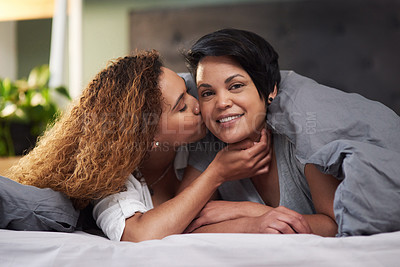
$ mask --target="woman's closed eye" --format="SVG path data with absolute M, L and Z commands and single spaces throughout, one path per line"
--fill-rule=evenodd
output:
M 182 112 L 186 111 L 187 107 L 187 106 L 188 105 L 184 104 L 183 108 L 180 109 L 179 112 Z

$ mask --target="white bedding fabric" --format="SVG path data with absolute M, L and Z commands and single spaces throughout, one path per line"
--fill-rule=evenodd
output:
M 147 266 L 353 266 L 399 266 L 400 260 L 400 232 L 389 233 L 365 236 L 338 238 L 324 238 L 313 235 L 273 235 L 251 234 L 195 234 L 173 235 L 160 240 L 154 240 L 137 243 L 111 241 L 105 238 L 88 234 L 83 232 L 67 233 L 0 230 L 0 266 L 38 266 L 42 267 L 47 266 Z

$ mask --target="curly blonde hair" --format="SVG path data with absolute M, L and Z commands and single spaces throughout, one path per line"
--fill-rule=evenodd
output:
M 162 96 L 159 86 L 162 64 L 157 51 L 148 51 L 117 59 L 95 77 L 83 92 L 78 104 L 73 107 L 58 120 L 39 140 L 35 148 L 10 169 L 8 176 L 17 182 L 42 188 L 48 188 L 65 193 L 73 202 L 76 208 L 83 209 L 92 199 L 98 199 L 123 190 L 128 177 L 141 163 L 147 154 L 157 130 L 158 120 L 162 112 Z

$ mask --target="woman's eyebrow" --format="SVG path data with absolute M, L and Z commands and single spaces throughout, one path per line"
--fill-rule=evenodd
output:
M 175 104 L 172 109 L 173 111 L 179 103 L 182 98 L 183 98 L 184 94 L 183 92 L 178 98 Z
M 197 88 L 199 89 L 201 87 L 211 88 L 211 85 L 206 83 L 203 83 L 199 85 L 198 86 Z
M 236 74 L 234 75 L 233 75 L 229 77 L 225 80 L 225 83 L 229 83 L 233 78 L 234 80 L 234 78 L 239 76 L 244 78 L 244 76 L 240 74 Z
M 230 81 L 236 77 L 243 77 L 244 79 L 244 76 L 240 74 L 237 74 L 233 75 L 227 78 L 224 82 L 225 84 L 230 82 Z M 198 85 L 198 90 L 201 87 L 211 88 L 212 87 L 211 85 L 206 83 L 201 83 L 203 84 Z

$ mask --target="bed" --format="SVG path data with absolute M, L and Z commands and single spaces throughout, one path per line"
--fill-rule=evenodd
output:
M 160 240 L 154 240 L 137 243 L 111 241 L 106 238 L 80 231 L 70 233 L 31 231 L 0 230 L 0 265 L 5 267 L 18 266 L 134 266 L 398 266 L 400 259 L 400 232 L 386 233 L 369 236 L 358 236 L 338 238 L 325 238 L 314 235 L 274 235 L 252 234 L 193 234 L 173 235 Z
M 346 142 L 331 142 L 335 144 L 346 144 L 346 147 L 336 146 L 328 146 L 330 153 L 321 153 L 327 150 L 305 151 L 305 155 L 312 154 L 311 160 L 325 159 L 322 155 L 328 155 L 327 160 L 317 163 L 333 171 L 341 169 L 336 167 L 338 162 L 332 155 L 331 151 L 350 151 L 344 161 L 343 175 L 356 171 L 359 175 L 344 179 L 348 182 L 345 190 L 336 190 L 348 194 L 336 197 L 338 202 L 351 209 L 339 210 L 336 214 L 340 232 L 350 235 L 346 237 L 325 238 L 314 235 L 214 234 L 193 234 L 173 235 L 160 240 L 154 240 L 137 243 L 111 241 L 105 237 L 78 230 L 74 227 L 79 225 L 79 212 L 75 211 L 70 200 L 59 192 L 19 184 L 0 176 L 0 229 L 0 266 L 185 266 L 399 266 L 400 258 L 400 216 L 399 203 L 400 195 L 399 164 L 392 159 L 400 158 L 400 148 L 398 138 L 399 117 L 393 112 L 385 108 L 385 119 L 368 125 L 378 125 L 377 129 L 385 129 L 384 133 L 390 135 L 370 152 L 371 146 L 361 146 Z M 303 137 L 315 143 L 320 141 L 318 134 L 304 135 L 302 131 L 293 131 L 287 134 L 299 143 L 303 143 Z M 298 114 L 295 119 L 308 118 L 299 114 L 307 113 L 300 110 L 275 112 L 280 115 L 277 126 L 283 126 L 285 114 Z M 373 164 L 387 167 L 383 169 L 375 168 L 383 178 L 375 179 L 376 175 L 364 166 Z M 371 139 L 380 141 L 381 131 L 373 131 L 374 127 L 369 127 Z M 325 105 L 327 115 L 319 113 L 317 119 L 322 120 L 331 114 L 338 117 L 340 112 L 329 111 Z M 380 155 L 383 148 L 390 148 L 390 151 Z M 39 231 L 15 231 L 33 228 Z M 313 81 L 309 81 L 311 88 L 318 85 Z M 383 108 L 379 103 L 369 102 L 369 106 L 378 105 Z M 364 187 L 365 191 L 355 188 L 355 186 Z M 364 235 L 375 232 L 384 232 L 379 234 Z M 303 125 L 297 120 L 293 125 Z M 365 122 L 374 116 L 366 116 Z M 310 107 L 308 103 L 299 107 Z M 280 105 L 288 108 L 294 105 Z M 333 140 L 337 138 L 324 134 Z M 348 184 L 352 181 L 358 183 Z M 40 231 L 46 229 L 52 231 Z

